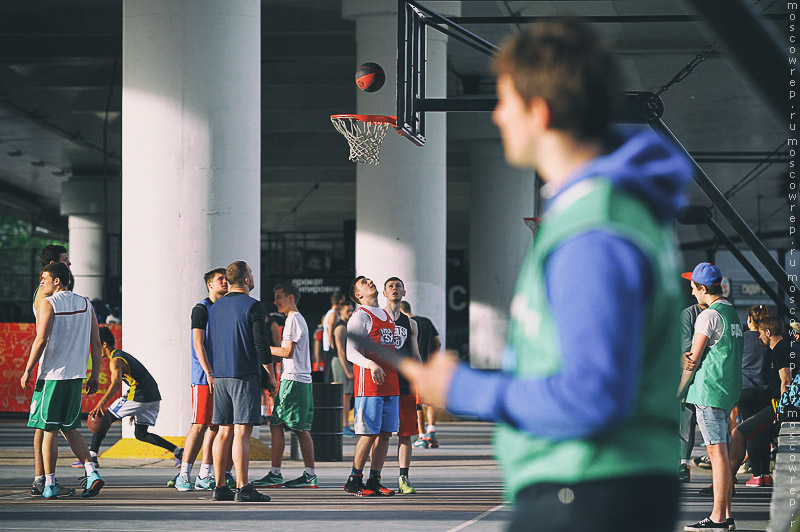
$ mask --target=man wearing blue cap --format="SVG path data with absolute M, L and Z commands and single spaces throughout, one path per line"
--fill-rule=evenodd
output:
M 731 500 L 732 474 L 728 464 L 728 444 L 730 440 L 728 425 L 731 410 L 739 399 L 742 383 L 743 328 L 735 308 L 723 295 L 721 286 L 722 276 L 719 268 L 709 263 L 699 263 L 692 273 L 682 274 L 692 283 L 692 294 L 700 305 L 709 306 L 697 316 L 691 350 L 684 355 L 684 370 L 695 371 L 694 380 L 689 386 L 685 402 L 695 405 L 698 421 L 712 465 L 712 472 L 714 501 L 711 515 L 696 523 L 684 527 L 685 531 L 727 530 L 733 523 L 730 510 Z

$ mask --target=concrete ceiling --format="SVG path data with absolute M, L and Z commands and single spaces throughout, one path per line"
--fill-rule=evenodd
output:
M 72 175 L 104 173 L 119 176 L 121 164 L 121 0 L 5 0 L 0 3 L 0 209 L 57 231 L 66 232 L 66 221 L 59 213 L 60 185 Z M 355 112 L 355 24 L 342 19 L 340 0 L 262 0 L 262 231 L 340 230 L 344 220 L 355 218 L 355 166 L 347 160 L 347 143 L 330 125 L 329 114 Z M 663 94 L 665 121 L 690 151 L 698 155 L 701 164 L 723 192 L 731 188 L 786 139 L 786 125 L 765 104 L 723 46 L 718 46 L 692 75 Z M 661 22 L 632 21 L 629 16 L 691 15 L 678 0 L 629 1 L 467 1 L 462 2 L 462 17 L 510 16 L 533 17 L 567 14 L 618 17 L 597 24 L 619 53 L 630 90 L 657 91 L 715 37 L 699 21 Z M 448 146 L 448 191 L 449 247 L 466 246 L 469 176 L 468 131 L 492 129 L 487 112 L 451 118 Z M 765 232 L 785 229 L 787 216 L 785 164 L 769 166 L 751 183 L 731 197 L 733 204 L 753 227 Z M 454 97 L 465 93 L 465 85 L 478 79 L 478 95 L 492 96 L 495 84 L 486 57 L 453 41 L 448 48 L 448 94 Z M 498 44 L 520 26 L 516 24 L 468 25 L 469 29 Z M 680 231 L 682 241 L 704 240 L 711 235 L 703 229 L 683 227 Z M 755 7 L 779 15 L 784 6 L 760 2 Z M 695 186 L 691 193 L 693 203 L 709 204 Z M 771 242 L 771 247 L 785 245 L 785 238 Z M 436 11 L 437 1 L 422 2 Z M 783 26 L 771 21 L 779 35 Z

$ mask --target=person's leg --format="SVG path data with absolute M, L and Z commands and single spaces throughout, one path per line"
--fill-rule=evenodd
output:
M 365 464 L 375 441 L 378 437 L 377 433 L 370 435 L 361 435 L 356 445 L 353 461 L 353 469 L 363 471 Z
M 207 430 L 207 426 L 200 424 L 192 424 L 187 434 L 184 447 L 184 452 L 182 456 L 182 464 L 186 464 L 191 465 L 195 462 L 197 455 L 204 443 L 205 437 Z
M 711 515 L 711 519 L 716 522 L 725 522 L 729 516 L 731 496 L 732 480 L 732 476 L 730 467 L 726 467 L 729 463 L 728 447 L 726 443 L 707 445 L 707 449 L 712 466 L 712 477 L 714 497 L 714 501 Z
M 220 486 L 224 486 L 225 472 L 225 466 L 227 462 L 228 455 L 232 452 L 231 448 L 233 440 L 233 426 L 228 424 L 223 424 L 218 426 L 218 433 L 213 442 L 213 452 L 214 476 L 218 481 Z
M 149 426 L 141 423 L 135 423 L 134 435 L 136 439 L 162 448 L 174 454 L 178 454 L 179 447 L 158 435 L 149 432 Z
M 56 462 L 58 457 L 57 436 L 57 430 L 46 430 L 43 435 L 42 449 L 43 459 L 44 474 L 47 475 L 55 474 Z
M 250 445 L 250 437 L 252 433 L 253 424 L 235 424 L 233 428 L 234 432 L 233 439 L 233 460 L 236 471 L 237 488 L 241 489 L 249 483 L 248 475 L 249 469 Z
M 412 452 L 411 441 L 411 436 L 402 436 L 398 438 L 398 463 L 401 470 L 410 468 Z
M 682 403 L 680 411 L 680 425 L 681 453 L 680 457 L 682 463 L 688 464 L 690 460 L 695 441 L 695 427 L 696 423 L 695 418 L 694 405 Z
M 214 425 L 207 425 L 204 435 L 202 445 L 202 450 L 203 454 L 201 464 L 205 465 L 209 465 L 213 463 L 213 442 L 218 432 L 218 426 Z
M 91 462 L 91 457 L 89 448 L 84 438 L 77 430 L 73 429 L 63 433 L 65 438 L 69 444 L 71 449 L 77 458 L 83 463 Z
M 41 477 L 45 475 L 42 451 L 42 444 L 44 437 L 44 431 L 41 429 L 35 429 L 33 441 L 35 477 Z
M 305 467 L 311 469 L 315 468 L 314 449 L 313 441 L 308 430 L 296 432 Z
M 343 427 L 349 427 L 349 420 L 350 406 L 352 394 L 344 393 L 343 396 Z
M 381 432 L 378 436 L 377 441 L 374 446 L 371 458 L 371 462 L 370 465 L 372 470 L 381 471 L 385 462 L 389 447 L 389 442 L 392 432 Z
M 282 458 L 285 448 L 285 437 L 283 425 L 270 425 L 271 441 L 271 464 L 272 468 L 281 468 L 282 464 Z

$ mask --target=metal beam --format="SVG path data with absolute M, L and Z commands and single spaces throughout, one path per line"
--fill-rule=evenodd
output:
M 618 15 L 596 16 L 581 16 L 582 20 L 590 23 L 603 24 L 612 23 L 616 24 L 623 23 L 692 23 L 703 19 L 699 16 L 680 14 L 671 14 L 667 15 Z M 470 17 L 452 17 L 448 20 L 458 24 L 494 24 L 501 25 L 513 23 L 525 24 L 546 22 L 563 18 L 558 16 L 528 16 L 512 15 L 506 17 L 502 16 Z M 788 20 L 788 14 L 769 14 L 761 15 L 764 20 L 783 21 Z
M 765 26 L 763 21 L 766 17 L 757 15 L 745 0 L 687 0 L 700 13 L 708 24 L 731 51 L 750 79 L 758 88 L 781 117 L 789 117 L 791 101 L 787 96 L 791 78 L 796 81 L 798 77 L 796 73 L 790 75 L 789 58 L 786 48 L 779 43 L 773 32 Z
M 746 244 L 769 273 L 786 293 L 800 292 L 798 285 L 790 280 L 785 270 L 775 259 L 734 208 L 699 165 L 692 159 L 690 154 L 661 119 L 650 124 L 652 128 L 672 140 L 676 147 L 682 151 L 691 162 L 695 170 L 693 174 L 694 180 L 701 190 Z

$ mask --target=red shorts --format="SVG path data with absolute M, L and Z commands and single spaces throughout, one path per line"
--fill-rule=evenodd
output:
M 209 391 L 209 385 L 191 385 L 192 395 L 192 424 L 199 424 L 206 425 L 211 424 L 213 413 L 213 396 Z
M 397 435 L 400 437 L 409 436 L 413 436 L 418 434 L 416 400 L 416 394 L 403 394 L 399 396 L 399 427 Z

